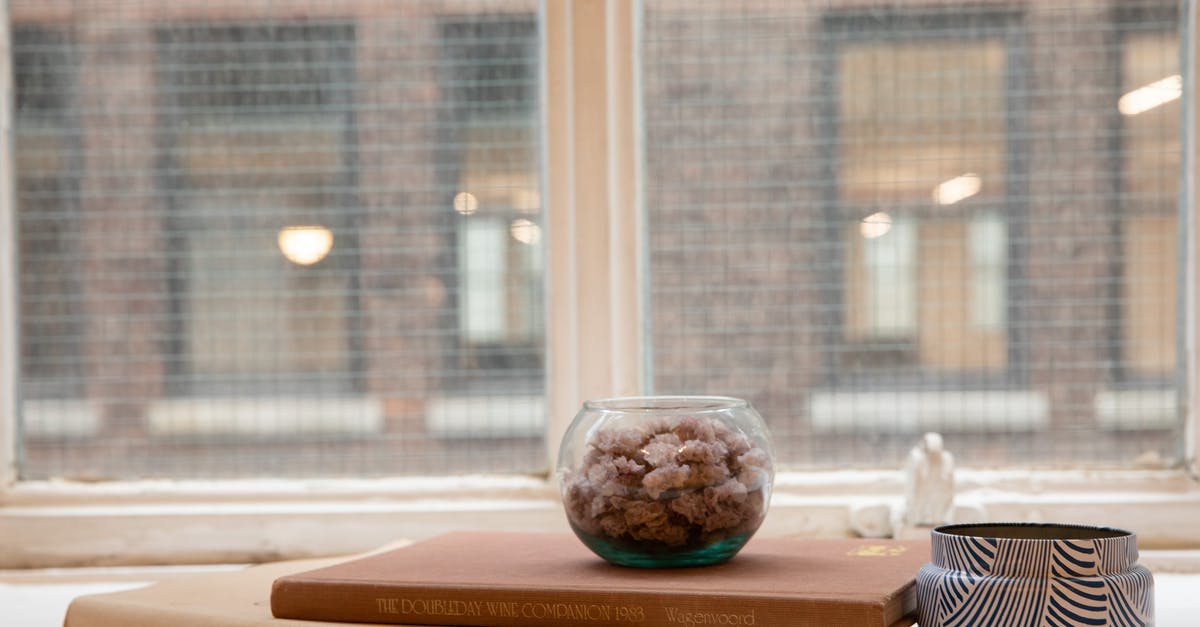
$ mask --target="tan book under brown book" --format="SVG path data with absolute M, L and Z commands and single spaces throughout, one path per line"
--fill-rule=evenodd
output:
M 538 625 L 570 626 L 687 626 L 716 625 L 857 627 L 909 625 L 916 609 L 914 574 L 929 558 L 928 541 L 754 539 L 728 563 L 708 567 L 653 570 L 611 566 L 590 552 L 574 537 L 563 533 L 446 533 L 418 544 L 276 579 L 271 594 L 271 610 L 277 618 L 376 623 L 510 627 Z
M 80 596 L 69 604 L 63 627 L 315 627 L 322 625 L 337 627 L 340 623 L 323 623 L 277 619 L 270 614 L 269 599 L 272 582 L 280 576 L 347 561 L 347 556 L 269 563 L 234 571 L 201 573 L 176 576 L 145 587 L 117 592 Z

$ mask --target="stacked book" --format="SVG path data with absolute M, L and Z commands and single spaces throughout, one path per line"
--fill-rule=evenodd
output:
M 725 564 L 697 568 L 639 569 L 609 565 L 590 552 L 571 534 L 493 532 L 448 534 L 404 547 L 352 559 L 259 566 L 239 573 L 216 573 L 189 584 L 173 581 L 145 589 L 76 599 L 69 610 L 65 627 L 137 627 L 152 625 L 238 627 L 280 625 L 293 618 L 311 621 L 494 627 L 543 626 L 791 626 L 856 627 L 912 625 L 916 611 L 915 572 L 930 558 L 928 541 L 755 539 Z

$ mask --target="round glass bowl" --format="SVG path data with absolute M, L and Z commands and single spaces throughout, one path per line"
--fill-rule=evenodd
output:
M 586 546 L 610 563 L 645 568 L 698 566 L 721 563 L 735 555 L 758 529 L 767 512 L 774 475 L 769 432 L 760 415 L 744 400 L 725 397 L 687 396 L 614 398 L 586 402 L 563 436 L 557 467 L 563 501 L 570 526 Z

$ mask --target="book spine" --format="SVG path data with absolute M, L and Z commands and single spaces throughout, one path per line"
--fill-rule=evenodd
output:
M 896 620 L 880 605 L 833 599 L 802 599 L 616 592 L 567 592 L 539 593 L 535 591 L 477 589 L 438 589 L 347 584 L 337 585 L 327 581 L 313 584 L 293 580 L 277 581 L 271 595 L 271 611 L 276 618 L 346 622 L 431 625 L 453 625 L 467 627 L 514 627 L 542 625 L 560 627 L 630 627 L 671 626 L 792 627 L 796 625 L 821 625 L 825 627 L 888 627 Z

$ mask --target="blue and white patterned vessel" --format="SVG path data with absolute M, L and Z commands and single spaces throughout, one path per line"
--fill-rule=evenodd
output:
M 950 525 L 936 528 L 932 533 L 932 560 L 917 573 L 920 627 L 1150 626 L 1154 624 L 1153 579 L 1149 570 L 1139 564 L 1135 534 L 1119 529 L 1078 525 L 1007 523 Z

